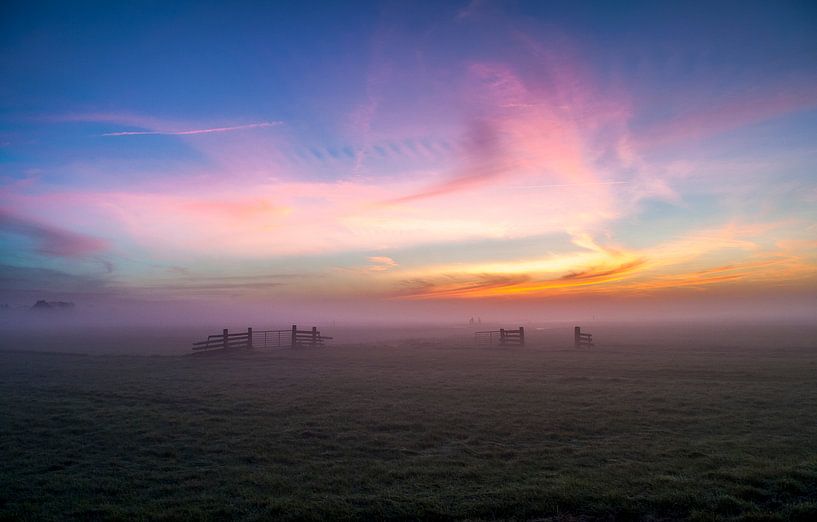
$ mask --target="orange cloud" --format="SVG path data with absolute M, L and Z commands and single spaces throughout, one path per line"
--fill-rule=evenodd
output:
M 482 297 L 489 295 L 501 294 L 508 289 L 529 280 L 527 275 L 477 274 L 469 281 L 463 281 L 464 276 L 445 276 L 450 282 L 436 282 L 419 279 L 406 280 L 401 282 L 402 290 L 395 296 L 401 298 L 417 299 L 462 298 Z
M 730 224 L 718 229 L 703 231 L 637 251 L 602 246 L 586 233 L 574 234 L 573 241 L 582 251 L 535 260 L 521 260 L 508 263 L 478 263 L 446 267 L 427 267 L 410 276 L 408 280 L 422 283 L 407 285 L 401 281 L 393 296 L 412 299 L 530 297 L 582 293 L 639 293 L 670 289 L 710 287 L 739 281 L 749 284 L 776 284 L 786 281 L 814 281 L 817 277 L 815 266 L 817 255 L 812 249 L 809 260 L 776 247 L 762 248 L 759 243 L 763 233 L 771 232 L 784 224 L 742 225 Z M 715 264 L 725 254 L 734 262 L 727 264 Z

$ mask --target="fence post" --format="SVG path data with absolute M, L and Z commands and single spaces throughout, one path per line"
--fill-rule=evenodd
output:
M 223 329 L 223 348 L 226 349 L 228 348 L 228 329 Z
M 581 330 L 579 326 L 575 326 L 574 329 L 574 342 L 575 348 L 580 348 L 581 344 Z
M 505 345 L 505 330 L 501 328 L 500 331 L 500 340 L 499 344 L 501 345 Z
M 297 330 L 297 326 L 293 324 L 292 326 L 291 335 L 291 347 L 295 347 L 296 346 L 296 342 L 297 334 L 296 335 Z
M 520 346 L 524 346 L 525 344 L 525 338 L 524 327 L 520 326 L 519 328 L 520 342 Z
M 252 328 L 248 326 L 247 333 L 247 337 L 248 335 L 247 342 L 247 348 L 252 350 L 253 346 L 252 333 Z
M 314 325 L 312 328 L 312 347 L 317 346 L 317 340 L 318 336 L 317 329 Z

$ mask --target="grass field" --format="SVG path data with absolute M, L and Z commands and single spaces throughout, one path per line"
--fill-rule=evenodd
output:
M 0 352 L 0 519 L 326 519 L 371 518 L 408 519 L 676 519 L 817 520 L 817 351 L 812 347 L 608 346 L 589 352 L 549 349 L 477 349 L 449 344 L 403 343 L 188 357 L 151 357 Z

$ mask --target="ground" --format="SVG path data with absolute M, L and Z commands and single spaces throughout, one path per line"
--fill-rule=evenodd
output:
M 196 356 L 150 357 L 0 351 L 0 519 L 269 519 L 679 519 L 817 520 L 817 349 L 806 347 L 673 346 L 617 345 L 582 351 L 539 347 L 478 349 L 458 343 L 408 342 Z

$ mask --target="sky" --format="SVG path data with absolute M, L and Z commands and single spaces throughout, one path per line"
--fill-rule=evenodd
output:
M 576 314 L 711 313 L 815 316 L 817 298 L 817 10 L 813 2 L 463 2 L 2 2 L 0 21 L 0 303 L 26 307 L 38 299 L 69 300 L 83 306 L 129 303 L 292 310 L 328 317 L 460 318 L 475 314 L 546 318 Z

